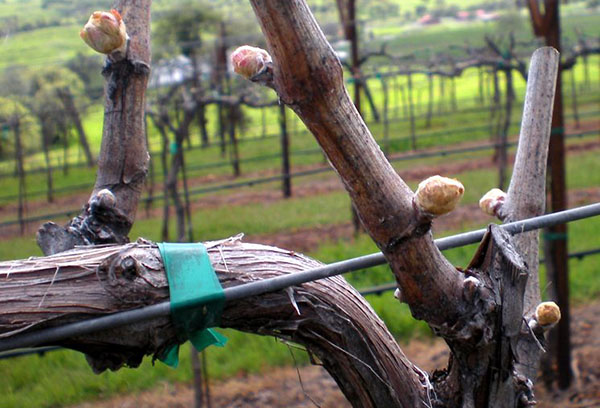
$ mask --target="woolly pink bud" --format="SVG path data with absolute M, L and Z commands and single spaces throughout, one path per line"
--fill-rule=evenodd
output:
M 428 178 L 420 183 L 415 194 L 415 203 L 420 210 L 429 215 L 434 216 L 439 216 L 447 213 L 453 210 L 462 197 L 464 190 L 464 186 L 457 180 L 436 175 Z
M 497 188 L 494 188 L 489 191 L 480 199 L 479 203 L 479 207 L 487 214 L 492 216 L 496 216 L 500 208 L 504 204 L 506 197 L 506 193 L 501 190 Z
M 108 54 L 118 51 L 125 54 L 127 42 L 127 35 L 125 25 L 118 11 L 113 9 L 109 12 L 96 11 L 90 17 L 88 21 L 80 32 L 80 37 L 93 49 L 99 53 Z
M 251 79 L 265 70 L 268 64 L 272 63 L 272 59 L 268 52 L 260 48 L 245 45 L 237 48 L 231 55 L 231 62 L 235 72 L 247 79 Z

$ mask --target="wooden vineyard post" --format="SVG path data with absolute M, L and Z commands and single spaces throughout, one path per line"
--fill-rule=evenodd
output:
M 292 194 L 290 165 L 289 142 L 289 137 L 287 128 L 286 109 L 284 104 L 280 104 L 279 107 L 280 137 L 282 160 L 282 189 L 284 198 L 289 198 Z
M 568 271 L 567 225 L 563 224 L 548 228 L 545 234 L 547 253 L 547 263 L 550 280 L 553 284 L 553 293 L 561 310 L 562 317 L 557 328 L 550 336 L 555 336 L 557 365 L 558 384 L 561 389 L 569 388 L 572 380 L 571 357 L 570 324 Z M 567 208 L 564 136 L 564 125 L 562 87 L 562 70 L 559 65 L 552 119 L 552 127 L 548 158 L 550 186 L 550 211 L 554 212 L 563 210 Z M 534 34 L 544 38 L 546 45 L 561 51 L 560 26 L 560 2 L 556 0 L 544 0 L 544 14 L 541 13 L 538 0 L 528 0 L 527 4 L 529 8 Z

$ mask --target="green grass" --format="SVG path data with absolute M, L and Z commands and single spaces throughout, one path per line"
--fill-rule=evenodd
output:
M 471 112 L 467 111 L 443 116 L 434 116 L 430 128 L 425 130 L 425 119 L 416 119 L 417 143 L 419 148 L 450 146 L 456 143 L 489 139 L 490 129 L 488 124 L 489 114 L 485 112 Z M 242 176 L 239 181 L 256 177 L 255 172 L 278 169 L 280 165 L 279 142 L 275 137 L 262 140 L 256 139 L 241 142 L 240 149 Z M 233 173 L 227 157 L 222 158 L 217 144 L 205 149 L 193 149 L 186 152 L 187 174 L 189 178 L 209 176 L 226 176 Z M 298 166 L 323 163 L 322 156 L 318 151 L 318 146 L 311 134 L 302 132 L 291 136 L 292 166 Z M 96 170 L 85 167 L 70 167 L 67 173 L 59 169 L 54 171 L 54 187 L 58 189 L 81 184 L 86 180 L 94 180 Z M 390 152 L 407 151 L 411 149 L 409 125 L 405 119 L 389 121 Z M 0 182 L 0 204 L 15 203 L 18 191 L 18 185 L 13 177 L 1 177 Z M 39 172 L 28 174 L 26 178 L 26 188 L 28 192 L 46 192 L 46 174 Z M 579 95 L 579 114 L 597 113 L 597 101 L 592 93 Z M 519 127 L 522 101 L 520 98 L 514 105 L 510 134 L 516 134 Z M 88 135 L 101 135 L 101 113 L 94 113 L 95 121 L 87 120 Z M 383 147 L 383 124 L 370 121 L 370 130 Z M 60 168 L 64 163 L 62 150 L 54 151 L 52 163 Z M 162 170 L 158 156 L 154 155 L 155 176 L 158 183 L 162 179 Z M 14 165 L 11 161 L 0 162 L 0 170 L 11 173 Z M 27 162 L 36 167 L 43 158 L 39 155 Z M 78 156 L 81 161 L 81 152 L 71 149 L 73 160 Z M 310 149 L 316 153 L 299 155 L 293 153 Z M 245 161 L 244 160 L 263 157 L 269 155 L 274 156 L 266 159 Z M 567 120 L 572 120 L 571 110 L 566 109 Z M 201 167 L 221 162 L 221 167 Z M 565 106 L 570 107 L 570 97 L 565 99 Z M 379 88 L 373 87 L 374 93 L 378 97 Z M 59 197 L 71 193 L 56 193 Z M 11 195 L 15 197 L 11 198 L 2 198 Z M 7 214 L 6 218 L 15 218 Z M 206 186 L 212 184 L 207 181 Z
M 331 193 L 266 203 L 258 203 L 242 205 L 227 205 L 214 209 L 202 209 L 193 213 L 194 237 L 198 240 L 206 240 L 217 239 L 243 232 L 247 234 L 265 234 L 345 222 L 349 220 L 349 200 L 345 192 L 338 191 Z M 567 184 L 570 189 L 600 186 L 600 168 L 595 151 L 578 154 L 567 160 Z M 491 188 L 496 186 L 497 178 L 495 169 L 484 169 L 445 175 L 459 178 L 466 187 L 463 203 L 468 204 L 476 203 L 483 194 Z M 14 241 L 0 241 L 0 259 L 14 259 L 23 258 L 39 253 L 32 238 L 18 238 L 19 245 L 14 245 Z M 160 218 L 145 219 L 141 210 L 130 236 L 134 239 L 139 236 L 154 240 L 160 240 Z M 415 166 L 415 160 L 394 163 L 401 176 L 404 170 Z M 465 153 L 451 159 L 456 161 L 484 157 L 483 154 Z M 447 157 L 431 158 L 426 161 L 430 166 L 447 162 Z M 411 187 L 416 188 L 417 181 L 411 181 Z M 171 237 L 174 237 L 174 226 L 171 225 Z M 310 183 L 311 178 L 298 183 Z
M 183 347 L 180 353 L 180 367 L 175 371 L 157 362 L 153 367 L 148 357 L 138 369 L 123 369 L 117 372 L 107 372 L 100 375 L 93 375 L 81 353 L 67 351 L 51 352 L 42 357 L 32 356 L 0 361 L 0 374 L 4 380 L 0 384 L 0 392 L 3 396 L 3 407 L 12 408 L 29 406 L 42 407 L 55 407 L 68 405 L 84 400 L 102 399 L 117 393 L 132 392 L 154 386 L 160 382 L 191 381 L 191 373 L 188 347 Z M 274 339 L 224 330 L 229 341 L 225 348 L 211 348 L 207 351 L 211 378 L 222 379 L 236 374 L 259 372 L 269 367 L 294 364 L 288 348 Z M 430 332 L 425 324 L 413 320 L 406 306 L 393 299 L 391 291 L 380 296 L 370 295 L 367 299 L 395 336 L 403 340 L 429 336 Z M 570 261 L 570 279 L 572 302 L 578 304 L 597 298 L 600 293 L 600 282 L 596 275 L 600 265 L 599 256 Z M 376 250 L 369 238 L 363 236 L 353 239 L 324 244 L 310 255 L 328 262 L 371 253 Z M 569 251 L 575 251 L 595 248 L 600 245 L 600 238 L 597 233 L 600 226 L 600 217 L 590 219 L 569 224 L 570 240 Z M 357 287 L 361 288 L 392 281 L 392 276 L 385 266 L 347 274 L 347 279 Z M 444 251 L 454 265 L 465 266 L 474 252 L 476 245 Z M 300 364 L 307 363 L 307 356 L 295 350 L 294 355 Z M 482 226 L 470 224 L 469 229 Z
M 116 372 L 105 372 L 99 375 L 92 374 L 83 354 L 72 351 L 58 351 L 49 353 L 42 357 L 30 356 L 0 361 L 0 374 L 5 379 L 0 384 L 3 408 L 36 407 L 40 408 L 65 406 L 85 400 L 102 399 L 114 394 L 134 392 L 138 390 L 149 388 L 160 382 L 179 382 L 191 380 L 191 369 L 189 345 L 185 344 L 180 351 L 180 363 L 178 369 L 174 370 L 158 362 L 152 365 L 150 358 L 146 358 L 140 367 L 135 369 L 124 368 Z M 221 379 L 242 373 L 253 373 L 269 367 L 292 364 L 292 360 L 288 347 L 272 338 L 246 334 L 230 330 L 219 330 L 229 338 L 225 348 L 214 347 L 207 350 L 210 377 L 214 379 Z M 306 354 L 296 351 L 294 355 L 300 364 L 307 362 Z M 244 349 L 243 353 L 236 352 Z
M 73 57 L 79 52 L 87 53 L 91 54 L 93 52 L 83 42 L 79 36 L 79 32 L 82 26 L 77 24 L 67 26 L 51 27 L 17 34 L 12 40 L 3 42 L 0 46 L 0 51 L 2 54 L 0 61 L 0 71 L 11 65 L 21 65 L 30 67 L 36 69 L 48 65 L 64 63 Z

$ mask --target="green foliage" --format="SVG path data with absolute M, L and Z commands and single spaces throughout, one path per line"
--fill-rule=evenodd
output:
M 74 57 L 67 61 L 66 66 L 79 77 L 85 88 L 85 93 L 89 98 L 98 100 L 103 95 L 104 81 L 102 75 L 100 75 L 102 68 L 102 57 L 96 54 L 92 55 L 87 55 L 82 52 L 78 52 Z
M 6 67 L 0 76 L 0 96 L 9 97 L 17 97 L 21 98 L 27 94 L 28 87 L 27 80 L 24 75 L 27 70 L 27 67 L 22 65 L 13 65 Z
M 201 2 L 191 1 L 177 2 L 172 8 L 163 11 L 156 14 L 153 24 L 153 39 L 158 45 L 162 46 L 163 56 L 167 53 L 169 49 L 176 53 L 180 52 L 184 55 L 189 56 L 202 46 L 201 36 L 203 32 L 220 20 L 219 15 L 210 9 L 207 5 Z
M 21 103 L 16 100 L 0 97 L 0 158 L 15 152 L 14 133 L 17 128 L 20 135 L 21 143 L 24 150 L 31 148 L 35 145 L 35 138 L 38 134 L 37 124 L 30 111 Z

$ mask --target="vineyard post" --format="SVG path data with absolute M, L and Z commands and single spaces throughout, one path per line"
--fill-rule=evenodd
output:
M 551 293 L 555 296 L 562 313 L 562 317 L 557 328 L 551 334 L 556 352 L 558 382 L 559 388 L 564 389 L 568 388 L 572 381 L 569 298 L 567 234 L 567 224 L 562 224 L 547 229 L 544 235 L 548 273 L 551 284 Z M 548 158 L 550 186 L 550 211 L 554 212 L 563 210 L 567 208 L 565 161 L 564 122 L 562 88 L 562 70 L 559 65 L 552 119 L 552 127 Z M 544 0 L 544 14 L 540 11 L 539 0 L 528 0 L 527 3 L 530 13 L 533 31 L 536 36 L 543 37 L 546 45 L 561 51 L 560 26 L 560 0 Z

